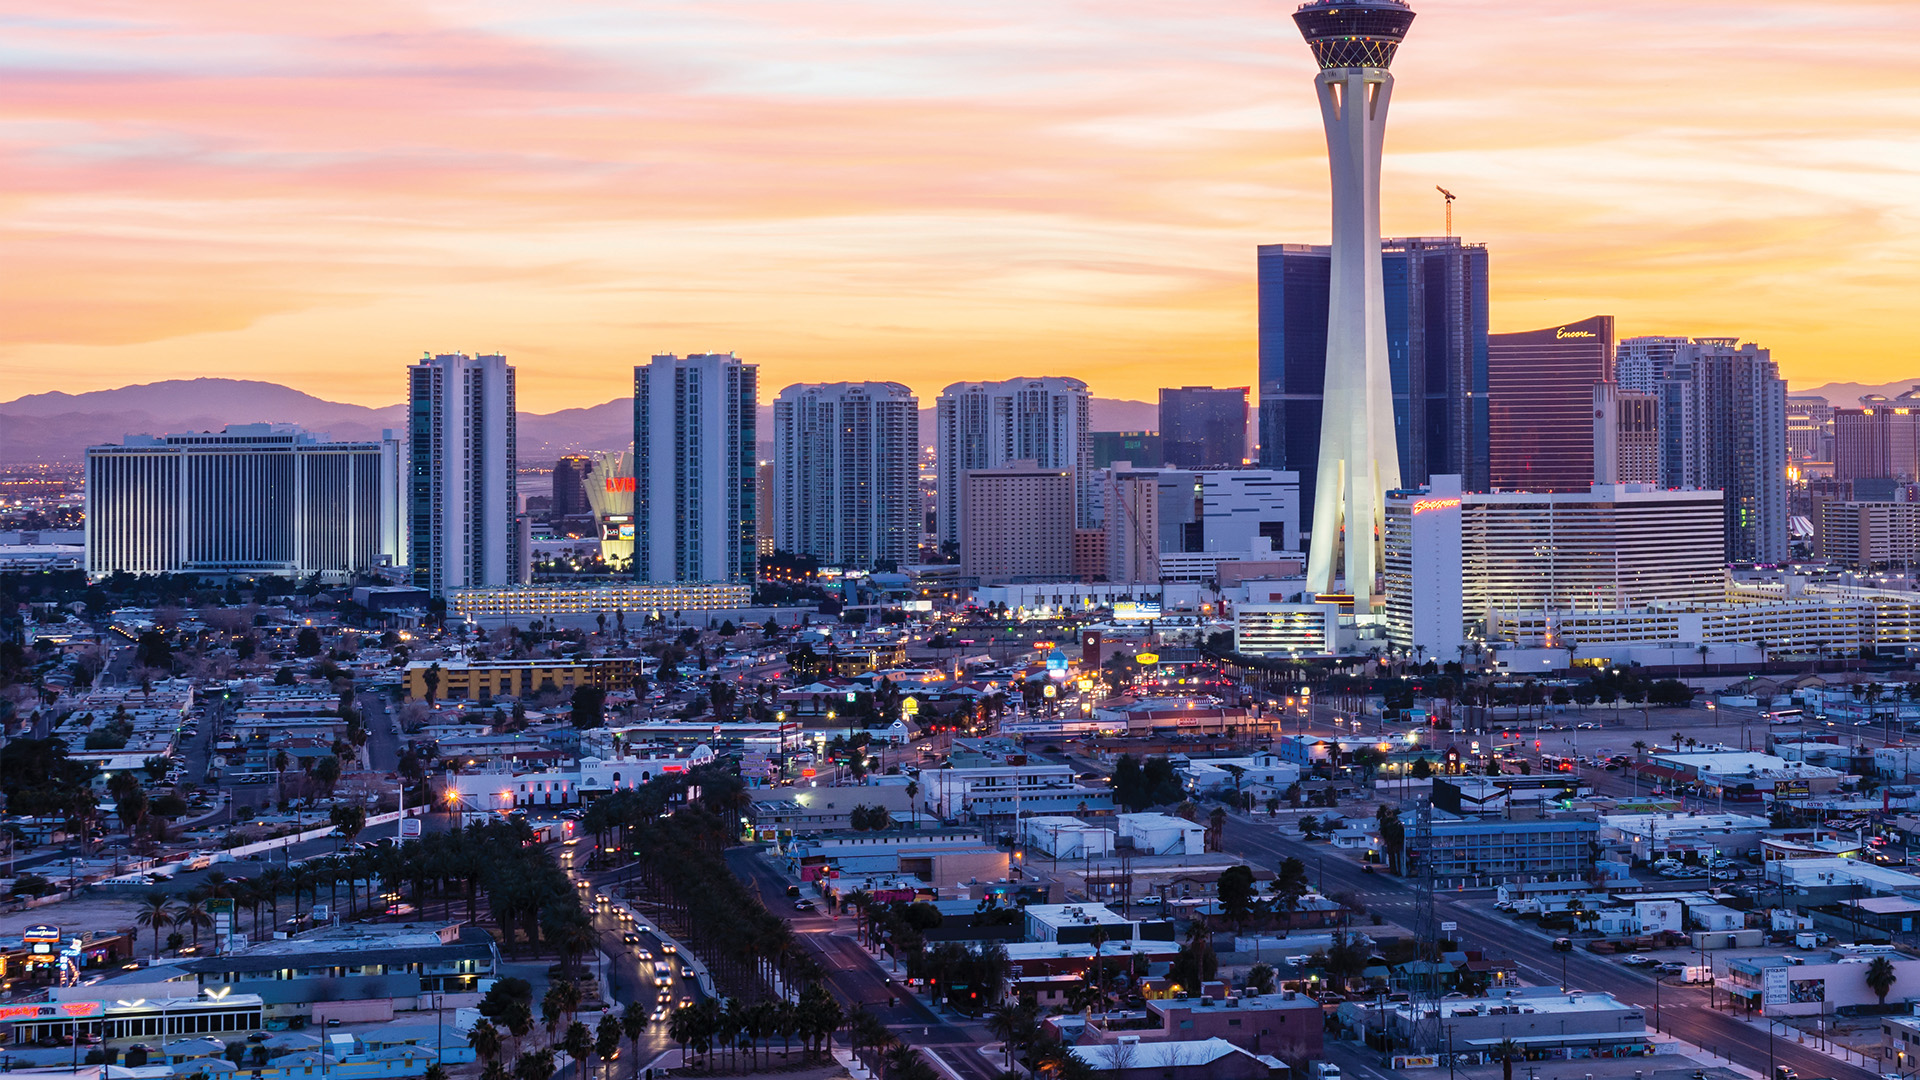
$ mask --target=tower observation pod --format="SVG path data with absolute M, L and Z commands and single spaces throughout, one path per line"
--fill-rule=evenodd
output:
M 1293 17 L 1320 66 L 1316 86 L 1328 145 L 1332 194 L 1332 237 L 1323 412 L 1307 574 L 1308 589 L 1320 593 L 1351 592 L 1357 613 L 1369 610 L 1382 560 L 1385 492 L 1400 487 L 1384 303 L 1379 200 L 1381 158 L 1393 80 L 1388 68 L 1416 13 L 1402 0 L 1313 0 L 1299 7 Z M 1336 588 L 1336 565 L 1343 571 L 1344 590 Z

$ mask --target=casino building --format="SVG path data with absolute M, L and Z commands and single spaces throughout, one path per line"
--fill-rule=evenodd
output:
M 1611 612 L 1662 606 L 1697 607 L 1726 603 L 1729 597 L 1729 577 L 1723 554 L 1724 506 L 1720 491 L 1666 490 L 1644 485 L 1589 485 L 1585 491 L 1557 493 L 1462 493 L 1458 477 L 1441 476 L 1426 488 L 1389 492 L 1386 511 L 1385 576 L 1387 631 L 1393 643 L 1441 660 L 1454 659 L 1469 637 L 1481 637 L 1498 615 L 1522 612 Z

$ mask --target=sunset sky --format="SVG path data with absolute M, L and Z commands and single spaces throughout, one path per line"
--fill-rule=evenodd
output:
M 654 352 L 733 351 L 762 365 L 763 398 L 790 382 L 882 378 L 909 382 L 926 401 L 957 378 L 1074 374 L 1103 396 L 1150 398 L 1158 385 L 1254 382 L 1254 245 L 1327 240 L 1329 204 L 1309 53 L 1276 0 L 438 0 L 345 0 L 295 5 L 248 0 L 0 1 L 0 398 L 201 375 L 274 379 L 324 397 L 380 406 L 401 398 L 404 365 L 425 350 L 504 351 L 519 368 L 522 408 L 546 411 L 629 395 L 633 363 Z M 1441 183 L 1457 193 L 1456 230 L 1491 249 L 1494 330 L 1518 330 L 1611 312 L 1622 334 L 1734 335 L 1767 345 L 1794 386 L 1920 375 L 1920 3 L 1915 0 L 1414 0 L 1420 14 L 1396 67 L 1383 196 L 1387 234 L 1439 234 Z

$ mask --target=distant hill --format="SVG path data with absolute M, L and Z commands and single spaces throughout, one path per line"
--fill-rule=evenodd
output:
M 203 378 L 165 381 L 77 394 L 58 392 L 29 395 L 0 404 L 0 463 L 79 463 L 87 446 L 121 442 L 125 435 L 215 431 L 229 424 L 269 422 L 294 424 L 339 440 L 377 440 L 385 430 L 405 431 L 406 417 L 403 404 L 375 408 L 329 401 L 278 384 L 254 380 Z M 522 412 L 519 417 L 519 451 L 523 463 L 544 463 L 568 453 L 600 449 L 623 449 L 631 446 L 632 401 L 624 399 L 547 414 Z M 1158 430 L 1156 403 L 1097 398 L 1092 403 L 1093 430 Z M 772 407 L 761 406 L 758 417 L 761 440 L 771 440 Z M 921 409 L 922 439 L 930 442 L 934 427 L 934 409 Z
M 1851 383 L 1831 383 L 1808 389 L 1789 389 L 1790 396 L 1815 396 L 1825 398 L 1833 407 L 1850 408 L 1857 407 L 1859 397 L 1876 394 L 1892 398 L 1920 386 L 1920 376 L 1911 378 L 1878 385 Z

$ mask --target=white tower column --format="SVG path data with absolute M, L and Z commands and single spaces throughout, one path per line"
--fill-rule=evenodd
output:
M 1400 486 L 1386 326 L 1380 236 L 1380 174 L 1386 124 L 1393 83 L 1388 67 L 1415 14 L 1403 0 L 1310 0 L 1293 16 L 1321 67 L 1315 83 L 1328 144 L 1332 203 L 1332 237 L 1323 408 L 1307 575 L 1307 588 L 1318 593 L 1352 593 L 1356 611 L 1370 611 L 1383 556 L 1385 492 Z M 1344 553 L 1338 564 L 1344 580 L 1336 584 L 1336 550 Z
M 1367 608 L 1381 562 L 1384 492 L 1400 485 L 1388 360 L 1380 237 L 1379 182 L 1386 121 L 1393 80 L 1382 68 L 1342 68 L 1322 71 L 1316 81 L 1329 148 L 1333 219 L 1327 354 L 1317 487 L 1307 585 L 1317 592 L 1334 592 L 1335 549 L 1344 545 L 1344 581 L 1360 610 Z

